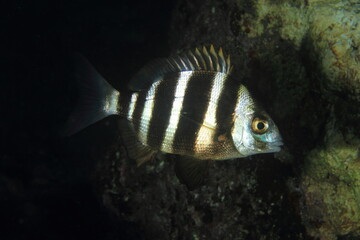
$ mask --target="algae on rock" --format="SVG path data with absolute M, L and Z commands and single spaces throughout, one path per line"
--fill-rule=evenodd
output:
M 333 91 L 347 91 L 352 99 L 360 103 L 360 3 L 357 1 L 282 1 L 278 4 L 271 1 L 258 0 L 253 2 L 254 10 L 253 14 L 245 14 L 239 24 L 242 29 L 247 28 L 248 33 L 246 37 L 260 37 L 266 30 L 276 31 L 280 35 L 282 39 L 292 42 L 299 51 L 305 38 L 309 37 L 314 53 L 310 53 L 315 57 L 321 69 L 326 76 L 326 80 L 322 83 Z M 237 3 L 241 7 L 244 1 L 239 1 Z
M 301 178 L 301 187 L 304 192 L 305 207 L 302 214 L 307 228 L 311 235 L 325 239 L 336 239 L 336 235 L 345 235 L 352 232 L 355 235 L 360 235 L 360 139 L 351 134 L 344 134 L 337 131 L 326 137 L 326 146 L 317 148 L 310 152 L 307 156 L 304 169 Z

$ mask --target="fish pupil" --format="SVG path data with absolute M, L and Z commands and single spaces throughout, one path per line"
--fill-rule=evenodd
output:
M 259 122 L 257 125 L 257 127 L 259 130 L 263 130 L 265 128 L 265 124 L 263 122 Z

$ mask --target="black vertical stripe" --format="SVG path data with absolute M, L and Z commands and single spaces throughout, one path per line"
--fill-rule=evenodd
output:
M 231 132 L 228 130 L 230 130 L 233 124 L 233 115 L 237 101 L 238 91 L 241 85 L 241 83 L 237 80 L 236 79 L 229 76 L 226 82 L 225 83 L 223 90 L 219 98 L 218 104 L 216 112 L 216 120 L 218 124 L 217 132 L 216 136 L 220 135 L 226 132 Z
M 207 108 L 209 103 L 213 81 L 216 75 L 216 72 L 198 71 L 193 74 L 190 79 L 188 85 L 183 103 L 183 107 L 181 113 L 181 117 L 176 131 L 174 140 L 173 149 L 177 152 L 186 152 L 189 154 L 194 153 L 194 146 L 197 136 L 197 134 L 200 129 L 204 119 Z
M 121 116 L 126 117 L 128 117 L 127 116 L 129 109 L 132 93 L 130 92 L 121 92 L 120 94 L 118 107 L 117 109 Z
M 149 125 L 149 129 L 147 139 L 148 144 L 152 147 L 156 149 L 160 149 L 165 133 L 167 127 L 169 123 L 175 93 L 180 73 L 169 73 L 164 75 L 163 80 L 158 86 L 155 98 L 154 106 L 151 119 Z
M 133 114 L 132 122 L 134 127 L 135 132 L 138 136 L 139 132 L 139 131 L 141 119 L 142 114 L 144 109 L 146 97 L 148 89 L 147 89 L 139 92 L 138 97 L 136 102 L 135 107 Z

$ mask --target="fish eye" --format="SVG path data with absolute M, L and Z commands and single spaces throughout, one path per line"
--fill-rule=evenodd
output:
M 253 132 L 258 134 L 262 134 L 266 132 L 268 128 L 268 121 L 263 119 L 261 119 L 257 117 L 255 118 L 254 118 L 251 125 L 252 129 Z

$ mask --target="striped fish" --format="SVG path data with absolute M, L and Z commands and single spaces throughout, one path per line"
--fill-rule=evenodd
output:
M 221 47 L 217 52 L 212 45 L 210 48 L 203 47 L 179 56 L 155 60 L 139 71 L 129 83 L 130 93 L 121 93 L 115 89 L 100 76 L 87 61 L 83 60 L 82 71 L 86 76 L 78 80 L 87 82 L 87 89 L 92 90 L 92 100 L 90 105 L 86 91 L 82 95 L 82 100 L 79 104 L 79 110 L 74 112 L 72 116 L 68 134 L 72 134 L 93 123 L 109 115 L 118 115 L 122 116 L 121 125 L 122 135 L 130 157 L 136 159 L 138 166 L 149 160 L 157 153 L 167 153 L 181 156 L 177 163 L 177 173 L 180 179 L 188 185 L 195 185 L 202 181 L 201 175 L 205 172 L 207 160 L 221 160 L 245 157 L 253 154 L 275 152 L 279 151 L 282 144 L 282 140 L 278 129 L 268 114 L 258 105 L 244 85 L 237 79 L 231 76 L 231 68 L 230 57 L 225 58 Z M 85 106 L 92 107 L 84 110 Z

